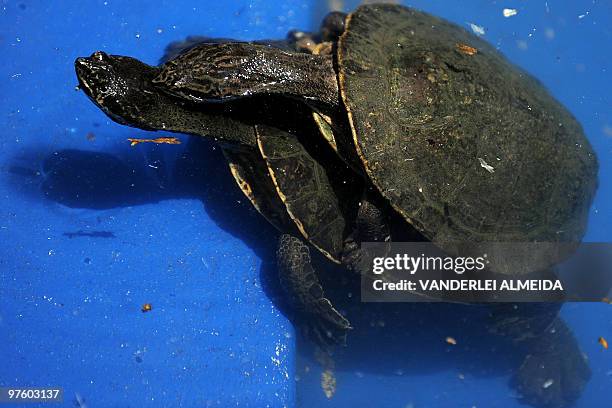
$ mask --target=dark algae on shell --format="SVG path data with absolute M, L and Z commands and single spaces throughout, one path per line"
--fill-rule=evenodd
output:
M 325 292 L 310 252 L 312 248 L 356 273 L 366 273 L 360 243 L 426 239 L 451 252 L 456 242 L 580 242 L 584 233 L 590 205 L 597 187 L 597 159 L 578 122 L 538 81 L 514 65 L 484 41 L 456 25 L 413 9 L 395 5 L 366 5 L 347 15 L 334 13 L 324 20 L 320 34 L 292 32 L 285 41 L 240 42 L 227 39 L 191 38 L 183 44 L 172 44 L 162 65 L 152 67 L 132 58 L 98 52 L 74 62 L 81 89 L 104 113 L 117 122 L 146 130 L 163 130 L 213 138 L 220 144 L 237 184 L 256 209 L 281 232 L 277 254 L 278 276 L 300 323 L 317 343 L 327 346 L 345 342 L 350 321 L 333 307 Z M 540 406 L 563 407 L 575 402 L 590 376 L 590 369 L 567 325 L 557 316 L 561 304 L 515 305 L 492 305 L 492 330 L 529 349 L 512 382 L 527 403 Z M 507 274 L 519 274 L 511 268 L 502 271 Z

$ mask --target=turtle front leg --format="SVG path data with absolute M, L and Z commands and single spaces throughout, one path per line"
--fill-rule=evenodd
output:
M 324 297 L 324 291 L 312 266 L 309 247 L 300 239 L 288 234 L 282 234 L 279 240 L 277 255 L 277 262 L 281 285 L 287 294 L 296 311 L 303 317 L 308 336 L 312 337 L 320 346 L 326 346 L 345 343 L 347 331 L 351 328 L 349 321 L 336 310 L 328 299 Z
M 152 82 L 167 92 L 197 103 L 223 100 L 263 94 L 274 94 L 287 96 L 332 109 L 336 109 L 339 103 L 339 92 L 335 73 L 331 56 L 289 52 L 260 44 L 236 42 L 206 43 L 198 45 L 163 65 L 159 74 Z

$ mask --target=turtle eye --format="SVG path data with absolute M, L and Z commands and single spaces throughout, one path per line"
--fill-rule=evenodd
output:
M 105 53 L 101 51 L 96 51 L 91 55 L 91 59 L 95 61 L 102 61 L 107 57 L 106 53 Z

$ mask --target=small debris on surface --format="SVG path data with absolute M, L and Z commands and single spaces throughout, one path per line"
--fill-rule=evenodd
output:
M 490 173 L 494 173 L 494 168 L 488 164 L 487 164 L 485 160 L 481 158 L 478 158 L 478 159 L 480 163 L 481 167 L 488 171 Z
M 456 345 L 457 343 L 456 339 L 452 337 L 448 336 L 450 337 L 446 337 L 445 341 L 447 341 L 445 342 L 451 345 Z
M 142 363 L 143 361 L 143 356 L 144 354 L 142 350 L 138 350 L 133 353 L 134 360 L 138 363 Z
M 473 23 L 469 23 L 470 27 L 475 34 L 479 35 L 483 35 L 485 34 L 485 30 L 484 27 L 477 25 Z
M 68 237 L 70 239 L 77 237 L 103 238 L 117 238 L 112 231 L 87 231 L 79 230 L 74 232 L 65 232 L 61 235 Z
M 144 313 L 148 312 L 152 310 L 152 304 L 150 303 L 146 303 L 141 307 L 141 311 Z
M 469 55 L 471 56 L 476 54 L 477 53 L 477 49 L 466 44 L 458 43 L 457 42 L 456 47 L 460 52 L 461 52 L 467 55 Z
M 330 400 L 334 395 L 336 391 L 336 379 L 334 374 L 332 370 L 327 369 L 322 372 L 321 377 L 321 386 L 325 395 Z
M 553 385 L 554 384 L 554 380 L 552 379 L 548 379 L 542 384 L 542 388 L 546 389 Z
M 515 9 L 504 8 L 503 11 L 503 16 L 507 18 L 517 15 L 518 11 Z
M 140 143 L 147 143 L 166 144 L 181 144 L 180 140 L 175 137 L 158 137 L 160 138 L 152 139 L 146 139 L 130 138 L 126 139 L 130 142 L 130 146 L 135 146 Z
M 86 135 L 86 139 L 89 141 L 94 141 L 95 139 L 96 138 L 94 133 L 92 132 L 88 132 Z
M 607 340 L 603 337 L 599 337 L 598 341 L 602 346 L 603 348 L 607 350 L 608 348 L 608 344 Z
M 463 373 L 459 373 L 458 376 L 458 377 L 460 380 L 464 380 L 465 379 L 465 375 Z
M 79 408 L 87 408 L 87 405 L 84 398 L 78 393 L 75 393 L 74 405 Z

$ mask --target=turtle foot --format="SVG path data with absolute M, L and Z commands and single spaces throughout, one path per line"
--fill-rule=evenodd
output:
M 542 338 L 538 339 L 534 347 L 526 357 L 512 380 L 512 385 L 522 396 L 522 401 L 535 407 L 552 408 L 559 408 L 571 406 L 580 396 L 591 375 L 587 360 L 579 348 L 576 341 L 569 330 L 561 320 L 557 319 L 552 328 L 548 330 Z

